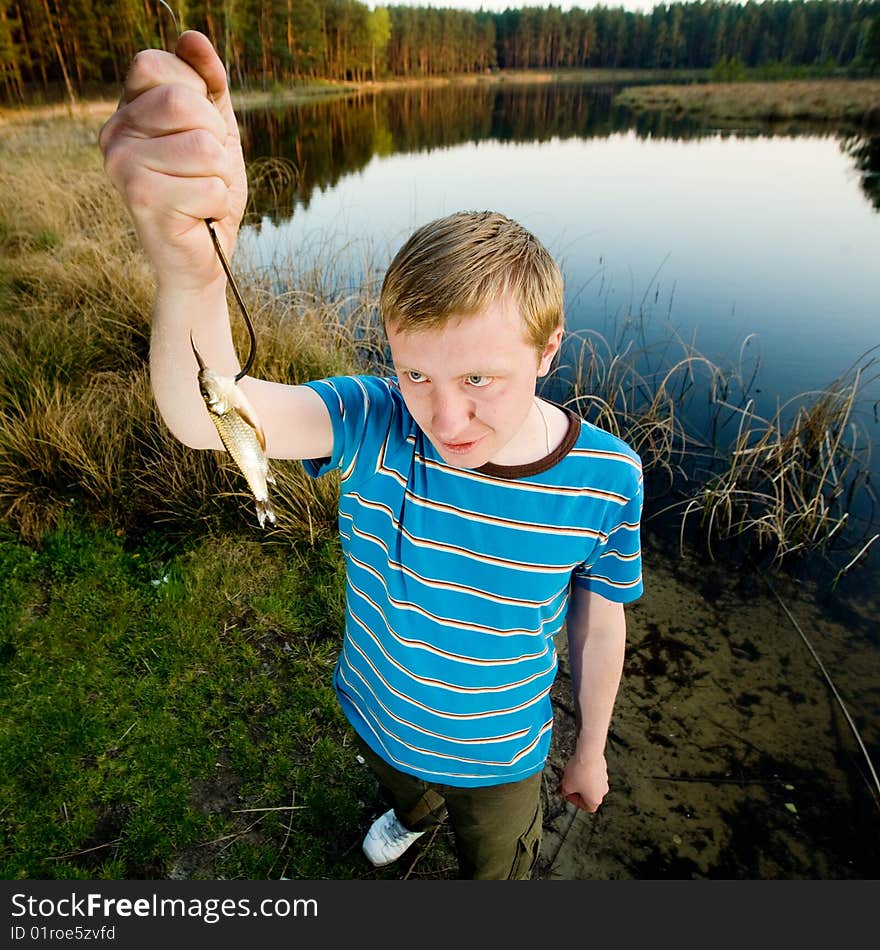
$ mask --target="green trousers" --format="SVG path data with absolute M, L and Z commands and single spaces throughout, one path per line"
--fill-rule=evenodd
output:
M 455 839 L 460 879 L 505 880 L 529 880 L 538 857 L 542 834 L 541 772 L 515 783 L 478 787 L 460 787 L 426 782 L 392 767 L 371 750 L 360 738 L 356 737 L 362 755 L 376 775 L 386 800 L 395 810 L 398 820 L 411 831 L 425 831 L 440 824 L 448 817 Z

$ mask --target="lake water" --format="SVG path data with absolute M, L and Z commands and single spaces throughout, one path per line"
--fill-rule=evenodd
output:
M 761 412 L 771 416 L 778 402 L 827 385 L 861 363 L 873 379 L 863 387 L 856 414 L 864 442 L 878 444 L 878 365 L 869 360 L 880 352 L 880 140 L 830 128 L 716 129 L 694 121 L 634 116 L 614 106 L 612 88 L 571 84 L 507 85 L 483 84 L 414 89 L 322 101 L 295 108 L 245 111 L 240 116 L 248 161 L 283 158 L 297 166 L 295 181 L 275 171 L 252 191 L 254 212 L 240 242 L 248 260 L 276 271 L 282 284 L 289 267 L 313 260 L 354 287 L 367 277 L 376 279 L 414 227 L 461 208 L 501 210 L 533 230 L 560 262 L 565 277 L 567 327 L 593 330 L 612 340 L 659 347 L 669 360 L 682 355 L 684 342 L 723 367 L 738 363 L 742 347 L 747 370 L 760 362 L 751 394 Z M 877 758 L 880 682 L 878 663 L 878 542 L 832 596 L 823 588 L 808 631 L 825 624 L 819 648 Z M 864 493 L 860 531 L 867 538 L 878 529 L 878 514 Z M 849 759 L 856 799 L 865 792 L 858 751 Z M 880 473 L 880 451 L 874 451 L 870 467 L 875 485 Z M 771 640 L 792 638 L 785 618 Z

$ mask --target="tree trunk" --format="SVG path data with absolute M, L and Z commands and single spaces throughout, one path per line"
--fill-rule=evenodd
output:
M 72 86 L 65 59 L 60 45 L 57 36 L 51 14 L 48 4 L 48 0 L 43 0 L 43 7 L 46 14 L 47 24 L 53 45 L 57 55 L 67 91 L 70 105 L 74 105 L 77 101 L 75 93 Z

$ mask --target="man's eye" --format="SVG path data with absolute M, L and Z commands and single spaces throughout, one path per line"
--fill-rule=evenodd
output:
M 414 383 L 420 383 L 425 381 L 427 377 L 423 374 L 417 371 L 409 371 L 405 372 L 409 380 Z
M 487 386 L 488 384 L 492 382 L 492 377 L 479 375 L 472 375 L 465 378 L 468 384 L 468 385 L 479 388 Z

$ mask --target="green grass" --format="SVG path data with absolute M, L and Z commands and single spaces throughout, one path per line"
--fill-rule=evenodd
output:
M 158 532 L 132 545 L 111 530 L 68 524 L 48 534 L 38 551 L 7 534 L 0 541 L 0 568 L 5 579 L 0 600 L 0 871 L 4 878 L 278 877 L 345 878 L 367 871 L 362 858 L 342 850 L 339 843 L 355 842 L 377 807 L 375 784 L 355 758 L 349 729 L 332 695 L 331 678 L 342 627 L 342 570 L 337 544 L 302 550 L 231 535 L 205 536 L 171 550 Z

